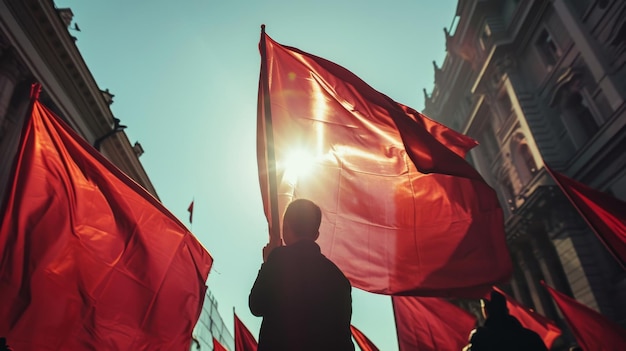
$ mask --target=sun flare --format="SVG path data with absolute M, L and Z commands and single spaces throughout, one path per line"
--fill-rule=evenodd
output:
M 284 179 L 293 184 L 301 177 L 306 177 L 313 169 L 314 164 L 316 160 L 312 152 L 302 148 L 292 150 L 286 154 L 282 163 L 282 167 L 284 171 Z

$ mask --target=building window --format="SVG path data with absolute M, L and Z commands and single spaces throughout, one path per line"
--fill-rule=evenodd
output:
M 561 107 L 562 111 L 561 116 L 564 124 L 575 144 L 575 145 L 580 146 L 588 140 L 599 130 L 599 126 L 591 112 L 588 100 L 582 95 L 580 91 L 575 90 L 565 93 L 561 100 Z
M 528 145 L 529 144 L 524 143 L 522 144 L 521 144 L 519 148 L 519 152 L 523 160 L 526 167 L 530 172 L 534 174 L 537 170 L 537 166 L 531 151 Z
M 499 145 L 491 124 L 488 122 L 480 133 L 478 138 L 479 146 L 481 149 L 482 153 L 488 164 L 491 167 L 499 150 Z
M 498 103 L 503 119 L 504 119 L 508 118 L 511 114 L 513 110 L 513 106 L 510 98 L 508 94 L 506 92 L 502 94 L 501 94 L 498 99 Z
M 523 134 L 519 133 L 513 138 L 511 143 L 512 161 L 519 176 L 519 178 L 523 186 L 529 183 L 537 170 L 537 165 L 531 150 Z
M 505 199 L 507 203 L 507 205 L 510 211 L 514 211 L 516 209 L 515 196 L 515 191 L 513 187 L 512 183 L 509 177 L 507 176 L 503 176 L 500 180 L 503 196 Z
M 536 42 L 537 49 L 538 49 L 540 54 L 547 66 L 550 71 L 562 55 L 561 51 L 553 39 L 550 33 L 544 28 L 539 35 Z
M 487 48 L 487 43 L 492 34 L 492 32 L 488 24 L 485 24 L 479 38 L 479 42 L 480 46 L 483 51 Z

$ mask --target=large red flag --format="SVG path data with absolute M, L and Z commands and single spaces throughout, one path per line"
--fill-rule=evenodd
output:
M 362 351 L 379 351 L 379 349 L 358 329 L 352 325 L 350 327 L 352 336 L 361 350 Z
M 39 102 L 35 100 L 31 117 L 25 126 L 10 190 L 6 200 L 0 228 L 0 333 L 17 350 L 188 350 L 194 325 L 199 317 L 206 288 L 205 284 L 212 262 L 211 256 L 185 227 L 157 200 L 108 161 Z
M 256 351 L 258 346 L 257 342 L 254 337 L 249 330 L 238 317 L 235 313 L 234 318 L 235 324 L 234 328 L 235 334 L 235 351 Z
M 592 188 L 551 169 L 545 164 L 546 170 L 550 173 L 564 193 L 611 253 L 615 256 L 617 260 L 621 263 L 622 267 L 626 267 L 626 202 L 620 200 L 605 193 Z
M 223 346 L 214 336 L 213 338 L 213 351 L 228 351 L 225 346 Z
M 559 327 L 552 321 L 531 309 L 528 308 L 521 304 L 498 288 L 493 286 L 494 290 L 506 297 L 506 303 L 510 314 L 519 320 L 522 326 L 535 332 L 540 336 L 548 349 L 550 349 L 555 339 L 559 337 L 562 333 Z
M 548 291 L 561 311 L 574 335 L 578 343 L 584 351 L 621 351 L 626 350 L 626 330 L 614 322 L 609 320 L 599 313 L 585 306 L 574 299 L 548 286 L 543 281 L 541 282 Z
M 399 346 L 399 351 L 458 351 L 468 344 L 469 336 L 476 323 L 476 318 L 471 314 L 442 298 L 432 298 L 401 296 L 392 296 L 392 301 Z
M 413 109 L 397 103 L 375 90 L 349 71 L 329 61 L 290 47 L 282 46 L 263 33 L 261 39 L 262 62 L 257 127 L 259 177 L 264 207 L 273 235 L 278 232 L 278 216 L 293 198 L 307 198 L 317 203 L 323 210 L 323 220 L 318 241 L 324 254 L 339 266 L 354 286 L 367 291 L 386 294 L 481 297 L 496 282 L 509 279 L 511 264 L 505 240 L 502 212 L 495 193 L 463 158 L 466 151 L 476 145 L 475 141 L 427 118 Z

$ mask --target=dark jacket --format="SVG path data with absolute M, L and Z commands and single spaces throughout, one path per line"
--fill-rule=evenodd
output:
M 274 249 L 260 270 L 249 296 L 249 306 L 252 313 L 263 318 L 259 336 L 258 351 L 292 351 L 321 350 L 354 351 L 354 346 L 351 340 L 350 326 L 352 309 L 351 304 L 351 287 L 348 280 L 335 264 L 322 255 L 319 246 L 313 241 L 300 241 L 291 245 Z
M 473 331 L 470 338 L 471 347 L 467 348 L 468 351 L 499 351 L 503 350 L 512 351 L 549 351 L 540 336 L 532 330 L 524 328 L 518 320 L 512 316 L 508 315 L 500 318 L 487 318 L 483 327 L 480 327 Z

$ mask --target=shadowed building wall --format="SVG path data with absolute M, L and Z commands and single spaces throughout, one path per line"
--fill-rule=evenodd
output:
M 481 144 L 470 153 L 470 160 L 499 195 L 505 213 L 507 238 L 515 266 L 514 278 L 504 289 L 521 302 L 564 326 L 562 318 L 544 288 L 539 285 L 540 279 L 621 324 L 626 325 L 626 274 L 572 206 L 543 167 L 544 163 L 570 177 L 621 199 L 626 199 L 626 77 L 626 4 L 622 1 L 468 0 L 458 2 L 454 28 L 444 30 L 447 54 L 441 68 L 435 63 L 435 82 L 431 94 L 425 92 L 425 114 L 476 139 Z M 563 343 L 572 342 L 571 335 L 565 335 Z

